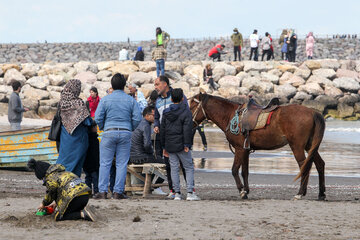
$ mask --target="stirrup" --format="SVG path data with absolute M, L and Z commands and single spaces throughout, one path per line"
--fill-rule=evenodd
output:
M 248 142 L 248 137 L 247 135 L 244 141 L 243 149 L 248 150 L 252 149 L 251 148 L 249 140 Z

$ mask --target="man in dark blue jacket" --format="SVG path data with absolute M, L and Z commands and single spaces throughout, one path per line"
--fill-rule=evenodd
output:
M 181 200 L 179 170 L 179 166 L 181 162 L 186 172 L 187 180 L 186 178 L 187 186 L 187 200 L 192 201 L 201 199 L 193 192 L 194 186 L 194 166 L 190 149 L 192 140 L 192 127 L 193 125 L 191 112 L 187 104 L 183 102 L 184 98 L 182 89 L 177 88 L 172 91 L 172 100 L 173 104 L 168 108 L 164 110 L 163 116 L 161 121 L 160 130 L 161 142 L 164 147 L 164 155 L 169 155 L 169 158 L 171 170 L 171 177 L 175 194 L 174 200 Z

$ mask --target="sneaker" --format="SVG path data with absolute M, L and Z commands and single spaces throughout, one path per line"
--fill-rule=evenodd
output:
M 208 149 L 206 145 L 203 146 L 203 151 L 207 151 Z
M 195 192 L 191 193 L 187 193 L 187 197 L 186 200 L 189 201 L 200 201 L 201 199 L 197 196 Z
M 86 206 L 82 211 L 84 215 L 84 219 L 90 221 L 94 222 L 98 220 L 98 217 L 95 210 L 92 206 Z
M 170 192 L 167 197 L 167 198 L 172 199 L 176 198 L 175 197 L 175 193 L 174 192 Z
M 178 201 L 182 200 L 181 193 L 176 193 L 174 199 L 174 200 Z
M 155 189 L 154 189 L 152 193 L 152 194 L 157 195 L 168 195 L 159 187 Z
M 102 192 L 102 193 L 99 192 L 92 197 L 94 199 L 107 199 L 107 193 L 106 192 Z

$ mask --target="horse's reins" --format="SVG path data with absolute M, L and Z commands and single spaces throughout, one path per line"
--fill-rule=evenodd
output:
M 197 106 L 193 115 L 193 119 L 192 120 L 196 125 L 197 128 L 201 123 L 198 123 L 196 120 L 197 115 L 199 112 L 201 108 L 203 114 L 205 118 L 206 121 L 207 117 L 207 116 L 202 104 L 202 101 L 197 100 L 199 99 L 194 98 L 193 100 L 197 103 L 198 103 L 198 106 Z

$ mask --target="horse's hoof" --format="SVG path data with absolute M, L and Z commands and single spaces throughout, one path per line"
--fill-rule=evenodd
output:
M 241 199 L 248 199 L 247 192 L 245 191 L 241 191 L 240 195 Z
M 320 201 L 327 201 L 326 196 L 327 195 L 322 195 L 324 196 L 319 196 L 318 199 Z
M 294 201 L 299 200 L 303 199 L 302 198 L 302 195 L 298 194 L 299 195 L 295 195 L 293 199 Z

